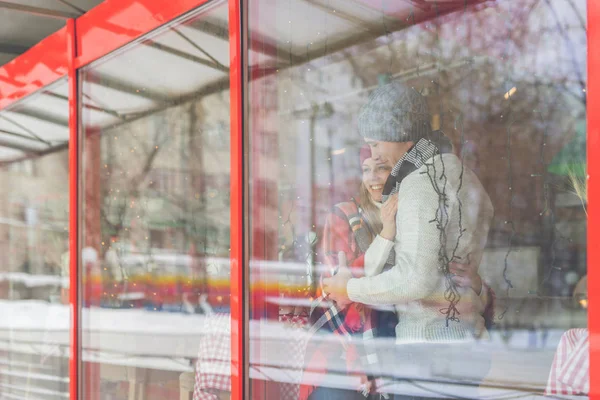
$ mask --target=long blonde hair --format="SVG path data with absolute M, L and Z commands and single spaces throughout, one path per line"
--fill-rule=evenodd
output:
M 361 181 L 359 192 L 359 202 L 365 216 L 373 232 L 369 232 L 371 242 L 373 239 L 374 241 L 374 236 L 380 233 L 383 228 L 383 224 L 381 219 L 380 212 L 379 208 L 375 205 L 364 183 Z

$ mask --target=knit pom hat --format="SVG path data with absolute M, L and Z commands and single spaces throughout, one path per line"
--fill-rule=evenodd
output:
M 360 164 L 361 167 L 363 165 L 364 161 L 372 157 L 370 146 L 366 144 L 365 144 L 360 148 L 359 152 Z
M 431 131 L 430 116 L 426 99 L 416 90 L 405 86 L 399 82 L 395 81 L 380 87 L 373 91 L 367 102 L 362 108 L 358 117 L 358 127 L 360 135 L 364 138 L 380 141 L 393 142 L 418 142 L 419 139 L 428 137 Z

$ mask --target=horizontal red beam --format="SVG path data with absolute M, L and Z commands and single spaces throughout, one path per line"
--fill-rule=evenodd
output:
M 79 68 L 110 53 L 187 12 L 191 11 L 209 0 L 105 0 L 105 1 L 81 17 L 77 19 L 78 45 L 78 56 L 75 66 Z
M 107 0 L 76 20 L 77 44 L 77 57 L 74 61 L 75 68 L 79 68 L 99 59 L 168 22 L 208 2 L 210 0 Z M 0 68 L 0 110 L 67 75 L 68 70 L 67 32 L 65 27 L 44 39 L 24 53 Z
M 67 75 L 68 71 L 68 58 L 67 28 L 65 27 L 44 39 L 24 53 L 0 68 L 0 109 L 5 108 L 16 101 L 27 96 Z

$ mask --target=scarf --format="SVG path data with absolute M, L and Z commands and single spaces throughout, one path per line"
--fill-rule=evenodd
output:
M 452 145 L 448 138 L 439 130 L 431 133 L 429 139 L 422 138 L 407 151 L 400 159 L 393 168 L 391 173 L 384 186 L 383 193 L 383 202 L 387 201 L 389 197 L 399 192 L 400 185 L 403 179 L 411 173 L 423 166 L 427 160 L 438 154 L 449 153 L 452 151 Z
M 348 350 L 350 346 L 354 346 L 358 356 L 362 363 L 372 369 L 379 363 L 378 350 L 374 339 L 378 336 L 378 330 L 374 325 L 375 312 L 368 307 L 355 307 L 351 306 L 344 310 L 340 309 L 323 294 L 312 302 L 309 316 L 311 323 L 308 334 L 308 340 L 320 331 L 334 334 L 338 337 L 344 350 Z M 361 207 L 357 201 L 352 198 L 351 206 L 343 206 L 339 205 L 334 208 L 334 214 L 348 220 L 351 232 L 357 244 L 357 254 L 365 254 L 371 242 L 370 238 L 375 234 Z M 347 315 L 351 312 L 358 313 L 362 325 L 359 331 L 347 324 Z M 382 378 L 368 374 L 367 378 L 371 381 L 378 380 L 382 383 Z M 388 399 L 389 395 L 385 393 L 377 393 L 376 398 Z M 368 396 L 367 391 L 362 394 Z

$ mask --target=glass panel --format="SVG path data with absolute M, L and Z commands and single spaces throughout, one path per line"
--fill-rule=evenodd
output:
M 586 220 L 586 0 L 525 1 L 255 0 L 249 1 L 249 103 L 250 283 L 250 373 L 252 398 L 360 399 L 364 393 L 409 398 L 499 398 L 588 393 Z M 576 368 L 572 376 L 560 373 L 567 364 Z
M 83 394 L 85 399 L 171 399 L 213 394 L 228 399 L 230 390 L 229 245 L 229 57 L 227 1 L 215 2 L 84 69 L 81 74 L 83 145 L 83 198 L 82 283 L 83 300 L 82 321 Z
M 70 312 L 69 299 L 69 187 L 68 127 L 69 109 L 67 94 L 68 86 L 65 79 L 41 90 L 7 109 L 0 111 L 0 184 L 3 189 L 0 202 L 0 397 L 8 399 L 33 398 L 56 399 L 69 397 Z

